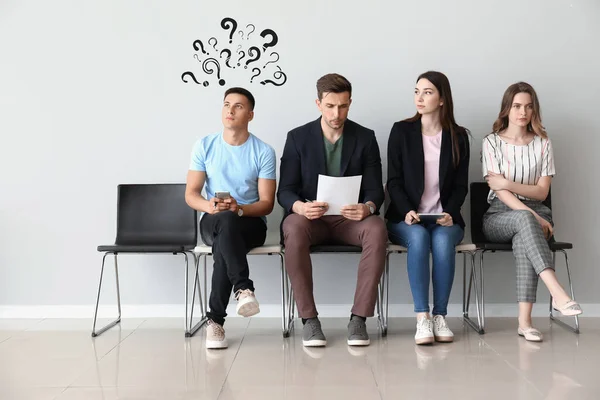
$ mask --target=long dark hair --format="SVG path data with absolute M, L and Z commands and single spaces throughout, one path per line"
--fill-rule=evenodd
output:
M 443 130 L 450 131 L 451 135 L 453 163 L 455 167 L 459 164 L 460 157 L 459 136 L 469 136 L 469 130 L 457 124 L 454 117 L 452 96 L 450 84 L 448 78 L 443 73 L 435 71 L 428 71 L 419 75 L 416 82 L 422 79 L 428 79 L 436 88 L 440 94 L 440 98 L 443 102 L 440 113 L 440 120 Z M 421 115 L 417 112 L 414 116 L 405 120 L 409 122 L 415 122 L 421 120 Z
M 533 87 L 529 84 L 525 82 L 519 82 L 509 86 L 503 96 L 501 107 L 497 120 L 493 123 L 493 132 L 498 133 L 506 129 L 509 123 L 508 118 L 512 105 L 514 97 L 519 93 L 526 93 L 530 95 L 533 103 L 533 110 L 531 120 L 527 127 L 527 130 L 534 133 L 544 139 L 548 138 L 546 131 L 542 124 L 541 111 L 537 95 Z

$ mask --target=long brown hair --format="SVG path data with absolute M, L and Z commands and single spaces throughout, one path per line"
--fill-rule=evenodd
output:
M 508 128 L 509 122 L 508 116 L 511 109 L 514 97 L 519 93 L 526 93 L 530 95 L 533 103 L 533 111 L 530 123 L 527 126 L 527 130 L 534 133 L 542 138 L 547 139 L 547 134 L 542 124 L 541 111 L 537 95 L 534 89 L 530 84 L 523 82 L 519 82 L 509 86 L 504 93 L 499 114 L 497 119 L 493 125 L 493 132 L 498 133 Z
M 468 136 L 469 132 L 467 129 L 457 124 L 454 117 L 452 96 L 450 84 L 448 78 L 443 73 L 435 71 L 428 71 L 419 75 L 416 82 L 422 79 L 428 79 L 436 88 L 440 94 L 440 99 L 443 103 L 440 112 L 440 120 L 443 130 L 450 131 L 451 135 L 453 163 L 456 167 L 459 163 L 460 157 L 459 136 Z M 417 112 L 414 116 L 405 120 L 408 122 L 415 122 L 421 119 L 421 115 Z

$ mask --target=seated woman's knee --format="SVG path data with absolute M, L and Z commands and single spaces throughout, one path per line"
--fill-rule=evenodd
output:
M 518 221 L 521 227 L 521 228 L 525 228 L 534 226 L 539 226 L 539 224 L 536 218 L 533 214 L 533 213 L 527 210 L 518 210 L 514 212 L 518 214 L 517 215 Z

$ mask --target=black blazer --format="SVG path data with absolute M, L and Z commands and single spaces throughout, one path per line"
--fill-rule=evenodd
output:
M 292 206 L 296 201 L 315 200 L 319 174 L 326 175 L 326 160 L 321 123 L 321 117 L 314 121 L 290 131 L 288 134 L 280 164 L 280 180 L 277 195 L 278 201 L 285 211 L 284 220 L 292 211 Z M 359 197 L 360 204 L 371 200 L 376 206 L 376 214 L 384 200 L 384 194 L 382 182 L 382 169 L 379 149 L 374 132 L 350 120 L 346 120 L 344 125 L 341 161 L 341 176 L 351 176 L 362 175 L 362 179 Z
M 394 123 L 389 137 L 388 148 L 388 178 L 386 187 L 391 201 L 386 214 L 388 220 L 395 223 L 404 221 L 406 214 L 412 210 L 417 211 L 424 189 L 424 153 L 420 120 L 413 122 L 402 121 Z M 461 208 L 468 192 L 468 174 L 470 155 L 470 149 L 468 135 L 459 135 L 460 160 L 458 166 L 455 167 L 452 158 L 452 151 L 451 132 L 444 130 L 442 134 L 442 139 L 440 155 L 440 169 L 439 174 L 440 198 L 443 211 L 451 215 L 454 222 L 464 228 L 465 224 L 461 214 Z

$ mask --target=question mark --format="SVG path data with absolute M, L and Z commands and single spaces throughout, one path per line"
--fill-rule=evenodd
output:
M 203 61 L 201 60 L 200 60 L 197 54 L 194 54 L 194 58 L 198 59 L 196 60 L 201 63 Z
M 242 40 L 244 39 L 244 33 L 242 30 L 238 31 L 238 33 L 239 33 Z
M 271 47 L 275 46 L 278 42 L 278 37 L 277 35 L 273 30 L 269 29 L 264 29 L 260 34 L 260 36 L 264 38 L 268 35 L 270 35 L 273 39 L 269 42 L 265 42 L 263 45 L 263 51 L 265 51 L 267 47 Z
M 275 62 L 279 61 L 279 54 L 276 52 L 272 52 L 271 51 L 270 56 L 273 56 L 274 54 L 278 57 L 277 58 L 276 60 L 271 60 L 266 63 L 263 67 L 263 69 L 266 68 L 267 65 L 271 63 L 275 63 Z
M 252 73 L 253 72 L 257 71 L 257 73 L 252 76 L 251 79 L 250 83 L 252 83 L 253 79 L 261 74 L 261 69 L 256 67 L 252 69 Z
M 260 57 L 261 53 L 259 49 L 257 47 L 253 46 L 254 47 L 249 48 L 248 53 L 249 58 L 244 67 L 246 69 L 247 69 L 249 64 L 253 62 L 258 60 Z M 254 51 L 256 52 L 256 56 L 253 56 Z
M 219 61 L 213 58 L 209 58 L 203 62 L 202 67 L 204 72 L 210 75 L 211 74 L 216 71 L 214 69 L 210 68 L 208 64 L 212 63 L 216 65 L 217 78 L 219 79 L 218 83 L 223 87 L 226 83 L 224 79 L 221 79 L 220 74 L 220 66 Z
M 279 83 L 277 83 L 271 80 L 266 80 L 259 82 L 263 85 L 265 85 L 268 83 L 272 84 L 275 86 L 281 86 L 286 83 L 287 79 L 287 78 L 286 74 L 282 72 L 280 67 L 278 66 L 279 71 L 277 71 L 273 74 L 274 78 L 278 80 L 282 78 L 283 76 L 283 82 Z
M 224 49 L 220 52 L 220 56 L 222 59 L 222 54 L 225 53 L 227 54 L 227 57 L 225 63 L 229 68 L 233 68 L 232 67 L 229 63 L 231 56 L 231 51 L 228 49 Z
M 239 51 L 238 54 L 240 54 L 241 52 L 242 56 L 238 59 L 237 67 L 238 66 L 242 65 L 240 63 L 241 61 L 245 56 L 246 55 L 244 51 Z
M 215 37 L 211 37 L 208 41 L 209 45 L 211 44 L 211 40 L 214 40 L 215 43 L 212 45 L 214 50 L 217 51 L 219 51 L 216 48 L 216 44 L 218 43 L 217 39 Z
M 203 54 L 208 54 L 204 49 L 204 48 L 203 44 L 201 40 L 196 40 L 193 42 L 193 46 L 196 51 L 198 51 L 201 49 Z
M 181 76 L 181 78 L 184 83 L 188 83 L 188 82 L 185 78 L 186 76 L 190 76 L 193 81 L 197 84 L 201 84 L 200 83 L 196 78 L 192 72 L 188 71 L 185 71 Z
M 249 24 L 245 27 L 247 28 L 251 26 L 252 26 L 253 30 L 248 33 L 246 38 L 248 41 L 250 34 L 254 32 L 256 28 L 255 27 L 253 24 Z
M 229 34 L 229 43 L 233 43 L 232 42 L 233 35 L 236 30 L 237 26 L 237 22 L 233 19 L 228 17 L 224 18 L 221 22 L 221 27 L 227 31 L 230 27 L 232 29 L 231 30 Z

